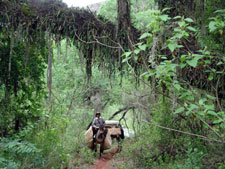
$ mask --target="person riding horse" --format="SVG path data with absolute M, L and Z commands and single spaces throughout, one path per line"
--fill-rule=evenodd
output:
M 96 115 L 95 119 L 94 119 L 92 124 L 93 138 L 93 144 L 96 140 L 96 138 L 95 138 L 100 126 L 105 125 L 105 120 L 101 117 L 101 113 L 99 112 L 97 112 Z

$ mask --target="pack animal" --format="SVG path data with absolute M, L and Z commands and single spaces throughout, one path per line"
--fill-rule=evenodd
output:
M 95 140 L 94 140 L 92 149 L 96 151 L 94 152 L 97 152 L 97 144 L 100 144 L 100 153 L 99 158 L 101 159 L 102 154 L 104 150 L 104 143 L 108 130 L 109 129 L 105 128 L 106 127 L 102 124 L 103 125 L 100 125 L 99 129 L 96 135 Z
M 122 150 L 121 139 L 124 139 L 125 138 L 124 134 L 124 130 L 123 130 L 122 126 L 119 125 L 118 128 L 120 129 L 121 133 L 122 134 L 112 135 L 111 136 L 112 139 L 116 139 L 118 144 L 118 152 L 120 152 Z

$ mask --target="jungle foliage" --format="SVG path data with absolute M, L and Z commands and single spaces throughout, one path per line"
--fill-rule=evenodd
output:
M 210 1 L 198 0 L 155 0 L 150 1 L 144 0 L 106 0 L 97 14 L 86 9 L 74 8 L 68 8 L 66 4 L 57 0 L 0 0 L 0 168 L 61 168 L 86 167 L 94 161 L 94 154 L 85 146 L 83 136 L 86 128 L 96 111 L 102 111 L 105 119 L 116 119 L 125 127 L 134 130 L 134 137 L 124 141 L 123 151 L 116 157 L 128 161 L 117 168 L 224 168 L 225 132 L 225 5 L 223 0 Z

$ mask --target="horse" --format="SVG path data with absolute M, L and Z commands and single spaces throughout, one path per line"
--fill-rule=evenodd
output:
M 102 154 L 104 150 L 104 143 L 108 130 L 109 129 L 105 128 L 104 124 L 101 124 L 97 132 L 94 140 L 93 141 L 93 147 L 92 147 L 95 152 L 97 152 L 97 144 L 100 144 L 100 152 L 99 159 L 101 159 Z
M 118 152 L 121 152 L 122 148 L 121 143 L 121 139 L 124 139 L 125 138 L 124 133 L 124 131 L 121 125 L 117 126 L 117 128 L 120 128 L 121 132 L 121 134 L 119 135 L 111 135 L 112 140 L 115 139 L 117 140 L 118 144 Z
M 100 144 L 100 156 L 99 156 L 101 159 L 101 156 L 104 150 L 104 143 L 106 136 L 108 132 L 108 128 L 112 128 L 108 126 L 104 126 L 104 124 L 103 124 L 100 126 L 95 138 L 93 140 L 91 149 L 96 151 L 94 152 L 97 152 L 97 144 Z M 124 131 L 121 125 L 120 124 L 116 126 L 116 128 L 120 128 L 121 132 L 121 134 L 115 135 L 110 135 L 112 140 L 115 139 L 117 140 L 118 144 L 118 151 L 119 153 L 122 149 L 121 143 L 121 139 L 122 139 L 126 138 L 124 136 Z M 92 124 L 92 122 L 88 125 L 87 130 L 88 130 Z

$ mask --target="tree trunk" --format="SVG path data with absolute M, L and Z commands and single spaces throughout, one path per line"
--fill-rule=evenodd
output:
M 20 119 L 17 114 L 15 117 L 15 125 L 14 129 L 17 133 L 19 131 L 20 123 Z
M 200 2 L 201 10 L 201 29 L 204 35 L 205 33 L 206 35 L 206 29 L 204 25 L 204 18 L 205 20 L 204 13 L 204 9 L 205 7 L 204 6 L 205 0 L 201 0 Z
M 131 24 L 130 15 L 130 1 L 128 0 L 117 0 L 117 6 L 118 18 L 117 23 L 118 21 L 117 34 L 117 42 L 122 46 L 124 50 L 122 52 L 122 49 L 119 49 L 118 54 L 120 64 L 119 69 L 121 73 L 120 85 L 122 85 L 122 79 L 123 75 L 122 70 L 122 60 L 121 55 L 127 50 L 132 50 L 133 46 L 132 44 L 134 40 L 133 32 L 133 28 Z M 128 47 L 127 49 L 127 45 L 128 43 Z
M 87 53 L 86 60 L 86 72 L 88 80 L 88 84 L 89 83 L 92 75 L 92 49 L 89 49 Z
M 47 82 L 49 93 L 49 100 L 51 100 L 51 96 L 52 84 L 52 56 L 49 56 L 48 59 L 48 77 Z
M 52 84 L 52 45 L 49 35 L 49 33 L 47 33 L 48 45 L 48 49 L 49 53 L 48 58 L 48 63 L 47 78 L 47 84 L 48 90 L 49 96 L 48 94 L 49 98 L 49 102 L 51 100 L 51 96 Z
M 118 24 L 118 29 L 117 31 L 118 35 L 117 35 L 119 43 L 123 46 L 126 44 L 128 44 L 129 48 L 132 49 L 133 37 L 133 28 L 131 24 L 130 15 L 130 4 L 129 0 L 117 0 Z M 124 40 L 122 42 L 122 39 L 126 39 Z
M 10 80 L 11 72 L 11 62 L 13 53 L 14 43 L 14 34 L 12 31 L 10 38 L 10 50 L 9 63 L 8 72 L 9 70 L 8 75 L 8 76 Z

